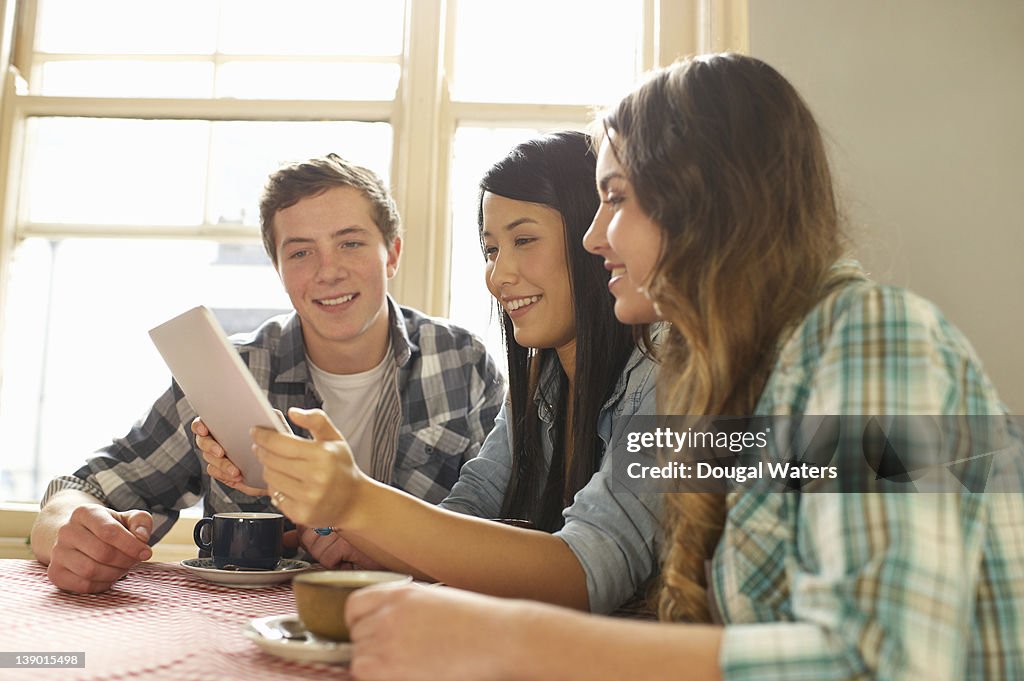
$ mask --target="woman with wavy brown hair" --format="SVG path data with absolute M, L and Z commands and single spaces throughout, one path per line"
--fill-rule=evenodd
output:
M 650 230 L 644 239 L 631 238 L 616 260 L 643 248 L 654 267 L 644 283 L 662 318 L 672 323 L 658 385 L 659 412 L 683 415 L 753 415 L 775 361 L 777 344 L 848 271 L 832 267 L 842 252 L 841 228 L 825 150 L 814 119 L 793 88 L 775 70 L 755 60 L 737 56 L 720 56 L 657 74 L 605 119 L 604 160 L 620 167 L 599 175 L 608 221 L 629 222 L 619 213 L 642 210 Z M 709 616 L 703 565 L 718 542 L 724 518 L 724 496 L 697 492 L 672 497 L 668 525 L 673 532 L 665 562 L 661 614 L 668 619 L 706 620 Z M 635 197 L 629 206 L 621 187 L 632 180 Z M 598 244 L 590 244 L 595 253 L 607 251 Z
M 836 449 L 838 469 L 864 486 L 754 483 L 671 495 L 660 616 L 672 625 L 620 621 L 438 589 L 378 589 L 354 595 L 346 611 L 356 648 L 353 670 L 359 678 L 771 679 L 1024 679 L 1024 479 L 1021 439 L 969 344 L 935 306 L 907 291 L 871 282 L 855 262 L 840 260 L 844 245 L 824 147 L 815 121 L 794 88 L 770 66 L 750 57 L 727 54 L 690 59 L 656 73 L 605 116 L 596 177 L 602 205 L 583 243 L 605 259 L 617 313 L 630 314 L 620 295 L 640 288 L 653 303 L 654 317 L 671 322 L 658 385 L 659 413 L 692 417 L 771 417 L 784 426 L 821 416 L 857 421 L 858 417 L 987 419 L 1005 457 L 968 457 L 956 474 L 970 485 L 938 487 L 940 494 L 896 491 L 915 475 L 876 465 L 876 477 L 858 477 L 857 450 Z M 902 433 L 901 448 L 925 459 L 941 453 L 925 431 L 911 428 Z M 775 434 L 756 456 L 785 458 L 791 441 Z M 973 479 L 982 458 L 988 479 Z

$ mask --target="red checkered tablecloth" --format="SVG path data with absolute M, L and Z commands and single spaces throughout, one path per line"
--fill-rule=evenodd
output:
M 85 668 L 41 669 L 0 669 L 0 679 L 41 681 L 46 679 L 111 681 L 119 679 L 175 680 L 211 678 L 220 681 L 242 678 L 246 681 L 286 679 L 351 679 L 344 666 L 293 662 L 266 654 L 243 634 L 245 624 L 252 618 L 293 613 L 295 606 L 290 583 L 259 589 L 238 589 L 205 582 L 175 563 L 142 563 L 104 594 L 90 595 L 63 593 L 49 582 L 44 567 L 32 560 L 0 560 L 0 651 L 23 652 L 85 652 Z

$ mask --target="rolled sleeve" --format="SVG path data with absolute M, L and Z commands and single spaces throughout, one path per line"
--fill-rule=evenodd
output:
M 60 476 L 51 480 L 40 502 L 40 508 L 45 507 L 52 497 L 58 493 L 67 490 L 72 490 L 84 492 L 96 498 L 102 503 L 107 504 L 107 499 L 105 494 L 101 488 L 93 483 L 87 478 L 81 478 L 73 475 L 71 476 Z
M 595 613 L 610 613 L 640 593 L 658 572 L 662 534 L 663 495 L 640 492 L 629 485 L 617 484 L 613 477 L 615 450 L 628 426 L 630 416 L 655 414 L 657 410 L 655 384 L 656 364 L 645 358 L 638 361 L 630 371 L 623 395 L 612 412 L 607 412 L 599 428 L 606 441 L 606 450 L 599 470 L 575 497 L 572 505 L 564 511 L 565 525 L 557 534 L 574 553 L 586 576 L 590 610 Z
M 805 623 L 764 623 L 731 625 L 724 629 L 719 658 L 723 677 L 728 681 L 772 681 L 776 679 L 780 681 L 846 679 L 854 676 L 835 666 L 826 632 L 813 624 Z
M 660 531 L 661 495 L 612 492 L 611 457 L 606 456 L 601 469 L 576 496 L 572 505 L 564 512 L 565 526 L 554 534 L 562 539 L 574 553 L 586 575 L 590 611 L 596 613 L 609 613 L 625 603 L 642 590 L 646 583 L 656 572 Z
M 987 499 L 982 495 L 886 494 L 808 494 L 801 502 L 799 530 L 802 546 L 792 560 L 799 564 L 811 556 L 817 565 L 813 569 L 797 564 L 790 571 L 790 605 L 794 622 L 729 625 L 719 655 L 724 678 L 731 681 L 812 679 L 831 680 L 862 678 L 911 679 L 957 679 L 964 668 L 987 521 Z

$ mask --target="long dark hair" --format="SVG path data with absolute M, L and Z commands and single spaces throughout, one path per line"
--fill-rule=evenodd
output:
M 600 204 L 594 181 L 596 159 L 589 136 L 579 132 L 558 132 L 522 143 L 488 170 L 481 181 L 477 223 L 483 231 L 483 196 L 486 191 L 509 199 L 542 204 L 558 211 L 563 220 L 566 260 L 574 309 L 576 344 L 576 370 L 573 394 L 568 396 L 567 376 L 560 370 L 557 404 L 550 405 L 555 416 L 554 449 L 549 470 L 545 470 L 542 442 L 543 427 L 533 398 L 541 368 L 558 361 L 554 349 L 527 348 L 516 342 L 510 317 L 498 306 L 509 364 L 509 422 L 512 434 L 512 474 L 503 502 L 502 517 L 528 520 L 547 532 L 559 529 L 563 523 L 561 512 L 596 471 L 604 448 L 597 432 L 598 417 L 635 346 L 631 328 L 618 322 L 613 312 L 614 300 L 607 288 L 608 276 L 599 257 L 586 253 L 581 241 Z M 566 412 L 571 398 L 573 419 L 571 434 L 566 432 Z M 567 440 L 572 446 L 568 468 L 565 462 Z

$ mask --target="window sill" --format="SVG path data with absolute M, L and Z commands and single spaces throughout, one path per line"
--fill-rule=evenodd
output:
M 24 503 L 2 502 L 0 506 L 0 558 L 20 558 L 30 559 L 34 556 L 27 541 L 39 510 L 37 503 Z M 154 549 L 153 562 L 175 562 L 183 559 L 196 557 L 198 551 L 193 541 L 193 527 L 202 514 L 198 509 L 187 509 L 167 534 Z

